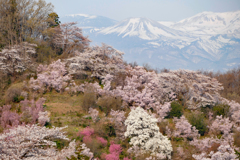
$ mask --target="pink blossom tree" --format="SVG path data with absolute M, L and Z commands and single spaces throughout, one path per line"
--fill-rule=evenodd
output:
M 65 67 L 65 63 L 61 62 L 60 58 L 59 60 L 56 61 L 52 63 L 48 66 L 39 65 L 38 69 L 36 70 L 38 71 L 36 80 L 32 77 L 29 82 L 29 87 L 36 91 L 38 91 L 42 89 L 43 91 L 47 90 L 54 89 L 58 91 L 63 91 L 65 87 L 67 87 L 68 84 L 71 79 L 71 77 L 68 73 Z
M 196 128 L 196 127 L 191 125 L 185 117 L 186 116 L 181 116 L 180 119 L 179 119 L 175 117 L 174 118 L 174 119 L 176 130 L 175 130 L 173 135 L 176 137 L 181 137 L 186 139 L 187 138 L 193 139 L 199 137 L 200 137 L 200 136 L 197 129 Z
M 25 99 L 25 100 L 20 102 L 22 114 L 21 115 L 21 121 L 26 122 L 24 123 L 28 123 L 35 124 L 36 123 L 39 117 L 39 113 L 44 111 L 43 106 L 43 105 L 45 101 L 45 99 L 44 98 L 40 98 L 39 100 L 35 102 L 34 100 L 30 100 L 32 101 Z
M 0 123 L 3 128 L 8 128 L 16 126 L 20 124 L 20 116 L 15 112 L 13 112 L 9 109 L 11 109 L 11 105 L 6 105 L 2 107 L 0 107 Z

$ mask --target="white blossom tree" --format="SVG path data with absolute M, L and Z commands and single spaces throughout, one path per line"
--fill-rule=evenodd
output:
M 12 128 L 0 135 L 0 157 L 3 159 L 26 159 L 30 160 L 39 159 L 50 159 L 48 160 L 56 159 L 54 160 L 60 159 L 64 160 L 67 157 L 71 158 L 71 155 L 75 156 L 75 149 L 76 145 L 74 141 L 70 143 L 68 148 L 66 148 L 59 152 L 55 147 L 57 142 L 52 142 L 57 139 L 70 140 L 63 134 L 65 133 L 60 131 L 67 127 L 60 128 L 56 127 L 51 128 L 51 129 L 33 124 L 35 125 L 17 126 L 16 128 Z
M 131 110 L 128 117 L 125 122 L 126 127 L 127 125 L 127 130 L 124 135 L 131 138 L 130 143 L 133 147 L 141 147 L 139 148 L 143 153 L 146 152 L 151 152 L 152 155 L 160 154 L 166 158 L 172 159 L 171 158 L 171 152 L 173 151 L 171 142 L 169 141 L 167 137 L 162 135 L 159 131 L 159 127 L 157 125 L 158 120 L 155 118 L 149 115 L 145 110 L 140 107 Z
M 85 75 L 88 71 L 92 73 L 91 77 L 96 77 L 100 79 L 102 79 L 108 74 L 113 74 L 121 71 L 125 71 L 122 57 L 123 53 L 117 50 L 112 47 L 105 44 L 104 43 L 101 47 L 97 46 L 83 52 L 84 53 L 75 52 L 76 56 L 70 58 L 66 60 L 68 67 L 69 65 L 69 69 L 70 74 L 76 74 L 80 73 Z
M 33 61 L 31 61 L 31 56 L 35 54 L 36 52 L 35 46 L 36 48 L 37 46 L 36 44 L 32 44 L 25 42 L 24 42 L 19 45 L 15 45 L 11 47 L 7 47 L 3 49 L 0 53 L 0 70 L 1 70 L 6 73 L 10 74 L 14 74 L 16 72 L 22 72 L 27 69 L 31 69 L 31 71 L 34 67 L 35 69 Z

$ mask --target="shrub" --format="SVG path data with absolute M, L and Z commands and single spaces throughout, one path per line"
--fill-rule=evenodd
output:
M 96 94 L 94 90 L 95 89 L 91 87 L 87 87 L 86 91 L 84 93 L 83 97 L 82 106 L 85 112 L 88 112 L 90 107 L 95 108 L 97 99 Z
M 193 112 L 188 116 L 188 120 L 193 127 L 194 125 L 199 132 L 200 135 L 201 133 L 202 137 L 207 131 L 208 130 L 206 120 L 205 122 L 204 114 L 200 112 Z
M 99 98 L 97 103 L 100 107 L 101 110 L 106 113 L 106 117 L 111 111 L 111 109 L 115 110 L 119 110 L 120 109 L 122 105 L 122 101 L 120 97 L 104 96 L 100 98 Z
M 23 98 L 21 95 L 22 89 L 22 85 L 20 84 L 17 84 L 13 85 L 7 89 L 5 96 L 6 103 L 15 102 L 20 102 Z
M 234 137 L 234 145 L 238 147 L 240 147 L 240 137 L 239 139 L 240 135 L 240 131 L 236 131 L 233 137 Z
M 171 111 L 169 112 L 167 117 L 170 118 L 176 117 L 180 118 L 183 114 L 183 110 L 182 112 L 183 108 L 183 106 L 178 103 L 178 102 L 175 101 L 171 103 Z
M 217 104 L 219 105 L 215 105 L 213 108 L 214 115 L 216 118 L 217 114 L 218 116 L 222 115 L 223 117 L 227 117 L 229 114 L 229 110 L 230 106 L 225 104 Z

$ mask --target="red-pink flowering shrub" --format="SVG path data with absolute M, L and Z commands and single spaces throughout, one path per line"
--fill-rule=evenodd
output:
M 86 129 L 85 127 L 83 131 L 79 131 L 77 135 L 79 136 L 83 136 L 83 141 L 84 143 L 88 143 L 92 142 L 92 138 L 91 135 L 94 134 L 94 129 L 90 128 L 91 127 L 86 127 Z
M 91 127 L 87 127 L 85 128 L 84 129 L 84 130 L 79 132 L 78 135 L 79 137 L 79 135 L 86 136 L 90 136 L 94 133 L 94 129 L 90 128 Z
M 112 143 L 109 148 L 110 153 L 115 153 L 119 155 L 122 151 L 122 148 L 120 144 L 116 144 Z
M 127 157 L 126 157 L 122 160 L 133 160 L 131 159 Z
M 120 144 L 116 144 L 112 143 L 109 148 L 109 152 L 111 153 L 106 155 L 106 160 L 119 160 L 119 155 L 122 151 L 122 146 L 121 148 Z
M 83 142 L 87 144 L 92 142 L 92 137 L 90 136 L 84 136 L 83 138 Z
M 105 156 L 106 160 L 119 160 L 119 155 L 118 155 L 115 153 L 112 153 L 108 154 Z
M 101 137 L 97 137 L 97 140 L 104 146 L 108 145 L 107 144 L 107 140 L 105 140 L 105 139 Z

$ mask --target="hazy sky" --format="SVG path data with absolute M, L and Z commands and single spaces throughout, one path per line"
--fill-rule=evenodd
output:
M 235 11 L 240 10 L 240 0 L 46 0 L 46 2 L 51 2 L 55 7 L 55 12 L 60 16 L 70 14 L 85 13 L 83 14 L 98 15 L 108 17 L 117 20 L 122 20 L 126 18 L 133 17 L 146 17 L 154 20 L 161 21 L 178 21 L 192 16 L 198 13 L 205 11 L 222 12 L 231 11 Z

